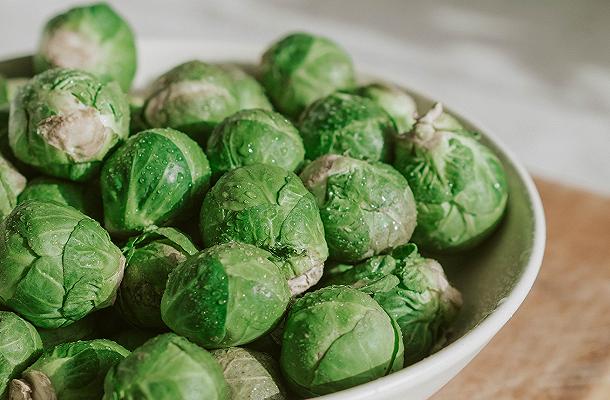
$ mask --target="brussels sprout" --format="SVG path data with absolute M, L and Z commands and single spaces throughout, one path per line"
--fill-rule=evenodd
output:
M 3 109 L 8 107 L 10 103 L 9 99 L 8 88 L 8 83 L 6 78 L 2 75 L 0 75 L 0 109 Z
M 95 318 L 98 316 L 93 313 L 78 321 L 66 326 L 54 329 L 38 329 L 43 345 L 43 349 L 49 349 L 60 344 L 82 340 L 93 339 L 96 335 L 97 326 Z
M 37 53 L 34 57 L 34 68 L 38 73 L 56 67 L 80 69 L 98 75 L 102 81 L 107 82 L 113 80 L 117 81 L 125 93 L 130 88 L 136 69 L 136 51 L 134 35 L 128 23 L 120 16 L 106 3 L 99 3 L 80 7 L 73 8 L 49 20 L 43 30 Z
M 257 109 L 241 111 L 225 119 L 213 132 L 208 141 L 207 147 L 212 171 L 216 174 L 221 174 L 238 167 L 258 163 L 275 165 L 290 171 L 297 169 L 304 162 L 304 149 L 302 140 L 297 129 L 286 119 L 281 115 L 274 112 Z
M 404 177 L 390 166 L 379 162 L 369 163 L 351 158 L 335 155 L 327 155 L 319 158 L 307 166 L 300 175 L 306 187 L 315 195 L 319 207 L 331 259 L 349 262 L 361 260 L 392 249 L 409 241 L 416 224 L 416 207 L 413 195 Z
M 158 333 L 153 331 L 136 328 L 131 328 L 122 330 L 110 336 L 110 340 L 111 339 L 122 346 L 131 351 L 133 351 L 158 334 Z
M 379 305 L 368 295 L 360 291 L 344 286 L 331 286 L 306 294 L 295 302 L 286 320 L 280 362 L 283 373 L 292 389 L 301 396 L 316 396 L 330 393 L 349 388 L 381 377 L 403 367 L 403 348 L 400 329 Z
M 174 331 L 207 348 L 217 348 L 233 346 L 248 343 L 263 335 L 273 328 L 285 312 L 290 298 L 290 290 L 279 267 L 272 260 L 272 254 L 249 244 L 233 242 L 211 247 L 189 258 L 170 273 L 161 304 L 161 314 L 164 322 Z
M 436 104 L 427 114 L 420 118 L 412 131 L 399 137 L 396 144 L 394 165 L 407 179 L 417 201 L 418 221 L 412 240 L 424 249 L 440 252 L 456 251 L 474 246 L 490 234 L 503 217 L 508 197 L 506 174 L 499 159 L 473 135 L 465 130 L 450 116 L 442 112 L 442 105 Z
M 337 92 L 318 100 L 309 106 L 301 116 L 298 126 L 304 142 L 306 158 L 312 160 L 326 154 L 338 154 L 370 161 L 387 161 L 390 155 L 390 140 L 396 131 L 394 123 L 388 114 L 379 106 L 371 100 L 363 97 L 347 93 Z
M 21 203 L 29 200 L 48 201 L 53 201 L 65 205 L 73 207 L 85 214 L 96 219 L 100 214 L 100 208 L 99 199 L 94 197 L 91 191 L 85 186 L 74 183 L 51 178 L 37 178 L 29 182 L 18 198 L 18 202 Z
M 161 300 L 166 284 L 168 274 L 189 255 L 195 254 L 197 250 L 188 237 L 173 228 L 158 228 L 131 239 L 123 250 L 126 257 L 126 266 L 124 276 L 119 288 L 116 305 L 122 317 L 129 323 L 135 326 L 145 328 L 164 328 L 165 326 L 161 318 L 160 309 Z
M 14 310 L 40 328 L 56 328 L 68 325 L 82 318 L 93 311 L 111 305 L 123 274 L 125 259 L 118 248 L 112 243 L 108 234 L 97 222 L 71 207 L 51 202 L 27 201 L 16 206 L 12 212 L 0 225 L 0 303 Z
M 355 84 L 355 75 L 352 61 L 349 55 L 335 43 L 326 38 L 305 33 L 294 33 L 283 38 L 271 46 L 263 55 L 261 67 L 261 79 L 262 83 L 277 109 L 294 119 L 312 102 L 329 94 L 338 89 L 347 89 Z
M 215 126 L 220 123 L 223 119 L 239 110 L 239 102 L 234 82 L 230 75 L 218 66 L 207 64 L 200 61 L 190 61 L 175 67 L 158 78 L 152 85 L 143 107 L 143 119 L 150 127 L 171 127 L 187 133 L 200 144 L 205 145 L 209 135 Z
M 409 244 L 395 249 L 392 254 L 373 257 L 341 273 L 326 279 L 325 283 L 331 285 L 348 285 L 370 294 L 399 325 L 403 336 L 406 364 L 411 364 L 427 356 L 444 342 L 448 330 L 462 304 L 460 292 L 450 285 L 440 264 L 435 260 L 423 257 L 418 253 L 416 244 Z
M 90 74 L 77 70 L 53 69 L 36 76 L 18 92 L 11 106 L 9 126 L 9 143 L 16 157 L 22 161 L 33 166 L 47 174 L 76 181 L 87 180 L 97 173 L 103 159 L 112 148 L 128 136 L 129 110 L 127 99 L 115 82 L 104 84 Z
M 183 338 L 171 333 L 167 333 L 156 337 L 148 341 L 111 369 L 106 377 L 104 387 L 104 400 L 134 399 L 143 400 L 184 400 L 191 399 L 224 400 L 229 399 L 229 389 L 225 380 L 220 366 L 209 352 Z
M 150 129 L 134 135 L 110 157 L 104 165 L 101 176 L 102 197 L 104 210 L 105 226 L 111 233 L 124 236 L 129 234 L 142 232 L 145 228 L 155 225 L 166 225 L 179 218 L 185 217 L 208 188 L 211 172 L 207 158 L 199 146 L 183 133 L 172 129 Z
M 9 382 L 17 376 L 39 356 L 42 352 L 42 343 L 39 335 L 35 328 L 31 324 L 12 312 L 0 311 L 0 399 L 5 399 L 6 394 Z
M 240 110 L 247 109 L 262 109 L 272 111 L 273 107 L 265 94 L 264 89 L 256 79 L 234 64 L 220 64 L 219 67 L 223 69 L 233 80 Z
M 283 400 L 287 398 L 287 394 L 281 383 L 280 376 L 276 362 L 272 357 L 267 354 L 241 348 L 233 347 L 234 348 L 221 349 L 212 351 L 211 353 L 219 363 L 223 370 L 224 376 L 230 388 L 232 399 L 267 400 Z
M 11 381 L 9 400 L 15 400 L 59 399 L 64 400 L 99 399 L 103 394 L 104 377 L 111 367 L 129 355 L 129 351 L 109 340 L 102 339 L 87 341 L 80 341 L 62 344 L 44 352 L 44 354 L 22 374 L 22 379 Z
M 10 213 L 17 203 L 17 197 L 24 189 L 26 185 L 26 178 L 17 171 L 12 164 L 1 155 L 0 156 L 0 221 Z
M 301 293 L 316 283 L 322 275 L 324 262 L 328 256 L 328 250 L 324 236 L 322 221 L 313 195 L 309 193 L 297 176 L 279 167 L 261 164 L 256 164 L 235 169 L 223 175 L 205 197 L 201 211 L 201 228 L 205 246 L 235 241 L 253 244 L 272 253 L 281 265 L 293 294 Z
M 372 100 L 387 112 L 393 120 L 397 128 L 398 132 L 409 132 L 413 127 L 417 113 L 417 107 L 413 98 L 402 90 L 395 86 L 382 83 L 372 83 L 356 88 L 353 93 Z

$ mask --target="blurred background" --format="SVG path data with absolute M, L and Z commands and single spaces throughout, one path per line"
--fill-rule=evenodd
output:
M 346 47 L 362 70 L 370 68 L 409 83 L 410 87 L 442 100 L 485 126 L 507 144 L 526 164 L 534 174 L 601 193 L 610 195 L 610 0 L 541 0 L 536 2 L 487 0 L 454 1 L 342 0 L 188 0 L 176 1 L 148 0 L 144 1 L 110 1 L 132 24 L 140 40 L 155 39 L 220 40 L 249 45 L 262 49 L 279 36 L 289 31 L 306 30 L 328 35 Z M 78 2 L 65 0 L 1 0 L 0 6 L 0 58 L 34 51 L 40 29 L 48 17 Z

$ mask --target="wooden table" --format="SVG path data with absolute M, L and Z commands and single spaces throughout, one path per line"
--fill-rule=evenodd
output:
M 515 399 L 534 400 L 610 400 L 610 199 L 545 181 L 537 180 L 547 219 L 547 246 L 543 265 L 534 287 L 523 305 L 509 322 L 481 353 L 454 379 L 431 399 L 435 400 L 511 400 Z

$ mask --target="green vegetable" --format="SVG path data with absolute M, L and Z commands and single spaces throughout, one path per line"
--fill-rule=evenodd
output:
M 378 83 L 372 83 L 356 88 L 353 93 L 369 99 L 373 101 L 387 112 L 393 120 L 397 128 L 398 132 L 409 132 L 415 123 L 417 112 L 417 107 L 413 98 L 398 87 L 392 85 L 376 82 Z
M 201 145 L 205 144 L 212 129 L 225 118 L 239 110 L 239 101 L 233 78 L 220 67 L 198 61 L 190 61 L 175 67 L 158 78 L 151 86 L 143 107 L 143 119 L 149 126 L 162 128 L 169 127 L 179 130 L 188 134 Z
M 16 157 L 25 163 L 33 166 L 47 174 L 58 177 L 78 181 L 88 180 L 96 174 L 104 158 L 109 151 L 127 137 L 129 122 L 129 108 L 127 99 L 117 84 L 113 82 L 105 84 L 90 74 L 78 70 L 60 69 L 53 69 L 36 76 L 19 90 L 11 106 L 9 129 L 9 143 Z
M 68 325 L 83 318 L 92 311 L 111 305 L 122 277 L 125 260 L 120 251 L 111 241 L 109 235 L 97 222 L 71 207 L 51 202 L 27 201 L 16 206 L 12 212 L 0 225 L 0 304 L 13 309 L 39 328 L 56 328 Z
M 0 399 L 5 399 L 6 394 L 9 382 L 17 376 L 39 356 L 42 352 L 42 343 L 40 337 L 35 328 L 31 324 L 12 312 L 4 311 L 0 311 Z
M 231 398 L 236 399 L 263 400 L 283 400 L 287 398 L 287 394 L 282 385 L 278 368 L 276 361 L 270 355 L 236 347 L 231 348 L 221 349 L 212 351 L 211 353 L 219 363 L 223 370 L 224 376 L 230 388 L 231 394 Z
M 213 132 L 208 141 L 207 147 L 212 171 L 216 174 L 221 174 L 238 167 L 258 163 L 275 165 L 290 171 L 297 169 L 304 162 L 304 149 L 302 140 L 297 129 L 286 119 L 281 115 L 277 113 L 260 109 L 250 109 L 241 111 L 225 119 Z
M 219 348 L 239 345 L 251 342 L 269 331 L 275 326 L 286 310 L 290 297 L 290 290 L 282 273 L 269 252 L 248 244 L 233 242 L 211 247 L 189 258 L 170 273 L 161 304 L 161 312 L 163 320 L 172 330 L 207 348 Z
M 122 317 L 132 325 L 144 328 L 164 328 L 165 326 L 161 318 L 160 308 L 161 300 L 169 273 L 189 255 L 195 254 L 197 250 L 188 237 L 173 228 L 157 228 L 132 239 L 128 242 L 123 251 L 126 257 L 126 266 L 124 276 L 118 292 L 116 306 Z
M 272 111 L 273 108 L 266 95 L 264 89 L 256 79 L 234 64 L 222 64 L 217 65 L 224 70 L 233 80 L 240 110 L 249 109 L 262 109 Z
M 129 351 L 109 340 L 102 339 L 61 344 L 47 351 L 23 373 L 22 379 L 11 381 L 9 399 L 57 399 L 66 400 L 99 399 L 103 394 L 103 384 L 105 375 L 110 368 L 128 355 Z
M 93 313 L 86 316 L 86 317 L 71 324 L 63 327 L 52 329 L 45 329 L 39 328 L 38 331 L 42 340 L 44 350 L 52 348 L 60 344 L 82 340 L 92 339 L 96 336 L 97 330 L 96 320 L 98 316 L 96 313 Z
M 101 181 L 105 226 L 111 233 L 123 236 L 141 232 L 146 228 L 154 225 L 159 226 L 168 224 L 180 218 L 186 218 L 208 188 L 211 172 L 206 156 L 198 145 L 183 133 L 172 129 L 150 129 L 134 135 L 108 159 L 102 170 Z
M 204 349 L 175 334 L 168 333 L 156 337 L 148 341 L 111 369 L 106 377 L 104 387 L 104 400 L 134 399 L 143 400 L 185 400 L 190 399 L 227 400 L 229 396 L 229 389 L 223 376 L 222 369 L 212 356 Z
M 120 16 L 106 3 L 99 3 L 80 7 L 73 8 L 49 20 L 43 30 L 37 53 L 34 57 L 34 66 L 36 71 L 41 72 L 55 67 L 80 69 L 98 75 L 103 82 L 115 80 L 119 83 L 123 91 L 128 91 L 136 71 L 136 51 L 134 35 L 128 23 Z
M 280 264 L 293 294 L 301 293 L 318 281 L 322 275 L 324 262 L 328 256 L 328 250 L 324 236 L 323 226 L 315 200 L 296 175 L 281 168 L 262 164 L 256 164 L 235 169 L 223 175 L 205 197 L 201 211 L 201 227 L 204 244 L 208 247 L 212 245 L 234 241 L 249 243 L 266 250 L 273 254 Z
M 349 55 L 335 43 L 326 38 L 305 33 L 294 33 L 283 38 L 271 46 L 263 55 L 261 65 L 261 79 L 262 83 L 277 109 L 284 114 L 294 119 L 310 104 L 316 100 L 325 96 L 338 89 L 347 89 L 355 84 L 355 76 L 352 61 Z
M 10 213 L 17 203 L 17 197 L 24 189 L 26 185 L 26 178 L 17 171 L 14 166 L 1 155 L 0 156 L 0 221 Z
M 369 163 L 351 158 L 335 155 L 327 155 L 319 158 L 307 166 L 301 174 L 301 178 L 306 186 L 315 197 L 319 207 L 331 259 L 349 262 L 361 260 L 392 249 L 409 241 L 416 224 L 416 208 L 413 195 L 404 177 L 390 166 L 379 162 Z
M 304 142 L 306 158 L 312 160 L 326 154 L 337 154 L 370 161 L 387 161 L 390 156 L 390 141 L 396 130 L 394 123 L 388 114 L 379 106 L 370 99 L 347 93 L 337 92 L 318 100 L 309 106 L 302 114 L 298 126 Z
M 295 302 L 286 320 L 280 362 L 283 374 L 291 388 L 299 395 L 309 397 L 331 393 L 371 381 L 403 367 L 403 350 L 400 329 L 379 305 L 368 295 L 360 291 L 344 286 L 331 286 L 306 294 Z
M 399 325 L 403 336 L 406 365 L 411 364 L 427 356 L 443 343 L 450 325 L 456 317 L 462 303 L 460 293 L 450 285 L 441 266 L 436 260 L 422 257 L 413 243 L 394 249 L 391 255 L 376 256 L 326 280 L 326 284 L 348 285 L 370 294 Z
M 18 198 L 18 202 L 21 203 L 29 200 L 48 201 L 53 201 L 65 205 L 73 207 L 85 214 L 96 219 L 100 214 L 100 208 L 99 199 L 95 198 L 90 190 L 85 186 L 74 183 L 51 178 L 37 178 L 29 182 Z
M 491 233 L 503 217 L 508 197 L 508 190 L 506 176 L 502 164 L 495 154 L 477 140 L 477 137 L 463 129 L 453 118 L 442 112 L 442 105 L 436 104 L 427 114 L 420 118 L 412 131 L 399 137 L 396 144 L 394 165 L 407 179 L 416 199 L 418 212 L 418 222 L 412 240 L 426 250 L 441 252 L 455 251 L 475 246 Z

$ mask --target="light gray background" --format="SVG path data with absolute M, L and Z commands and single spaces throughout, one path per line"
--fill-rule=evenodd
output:
M 221 39 L 260 46 L 291 30 L 305 30 L 326 34 L 339 42 L 351 52 L 357 64 L 374 66 L 393 76 L 400 76 L 414 88 L 452 105 L 486 126 L 512 148 L 533 173 L 610 195 L 610 1 L 543 0 L 539 1 L 456 1 L 344 0 L 258 0 L 209 1 L 195 0 L 173 1 L 149 0 L 145 1 L 110 1 L 131 23 L 140 38 L 201 38 L 207 40 Z M 31 52 L 35 48 L 40 30 L 46 18 L 76 2 L 63 0 L 0 0 L 0 58 Z

